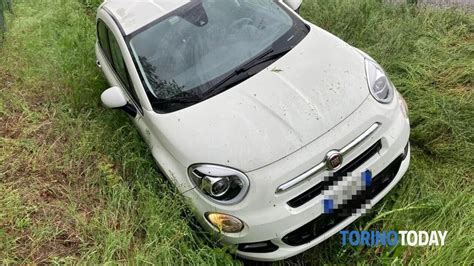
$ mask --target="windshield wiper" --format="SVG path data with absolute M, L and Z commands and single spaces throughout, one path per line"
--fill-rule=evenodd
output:
M 201 101 L 200 99 L 195 99 L 197 98 L 192 99 L 184 98 L 176 98 L 174 99 L 157 99 L 155 102 L 155 103 L 160 104 L 170 104 L 175 103 L 180 104 L 197 103 Z
M 229 81 L 233 80 L 232 84 L 240 82 L 250 77 L 248 71 L 259 65 L 279 58 L 294 48 L 292 47 L 287 47 L 287 48 L 280 50 L 276 52 L 273 48 L 271 48 L 261 54 L 257 57 L 233 71 L 228 75 L 222 79 L 217 83 L 210 89 L 204 93 L 202 97 L 205 98 L 215 94 L 223 88 Z
M 294 48 L 290 45 L 289 47 L 276 51 L 273 48 L 264 53 L 260 56 L 251 61 L 240 68 L 239 70 L 245 72 L 250 70 L 255 67 L 259 65 L 270 61 L 275 60 L 281 57 Z
M 182 92 L 177 95 L 167 99 L 159 99 L 161 98 L 155 99 L 155 101 L 154 102 L 158 104 L 170 104 L 175 103 L 180 104 L 197 103 L 203 100 L 202 99 L 202 98 L 191 94 L 187 92 Z
M 238 70 L 241 70 L 239 69 L 234 71 L 233 71 L 228 75 L 225 77 L 220 81 L 214 85 L 202 95 L 202 98 L 206 98 L 219 92 L 224 86 L 227 83 L 231 80 L 238 77 L 233 83 L 239 82 L 244 80 L 248 78 L 250 76 L 246 73 Z

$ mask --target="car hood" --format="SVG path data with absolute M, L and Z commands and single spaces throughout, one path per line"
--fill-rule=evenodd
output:
M 329 131 L 355 111 L 369 94 L 366 82 L 363 57 L 350 46 L 331 34 L 314 26 L 308 35 L 293 50 L 261 72 L 242 83 L 218 95 L 198 104 L 170 114 L 161 114 L 151 113 L 153 130 L 166 149 L 186 167 L 196 163 L 212 163 L 236 168 L 246 172 L 256 170 L 295 152 Z

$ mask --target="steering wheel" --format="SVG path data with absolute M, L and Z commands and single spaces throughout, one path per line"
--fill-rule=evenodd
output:
M 253 20 L 250 18 L 242 18 L 233 22 L 230 26 L 230 31 L 233 33 L 236 29 L 240 29 L 242 27 L 246 25 L 251 25 L 253 24 Z

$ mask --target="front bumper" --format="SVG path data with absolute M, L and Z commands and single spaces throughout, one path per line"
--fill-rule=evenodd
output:
M 326 171 L 316 175 L 283 193 L 276 193 L 276 189 L 282 184 L 288 181 L 290 177 L 295 177 L 322 161 L 328 151 L 338 148 L 343 147 L 375 123 L 381 124 L 378 130 L 344 158 L 345 162 L 343 166 L 355 160 L 365 151 L 379 142 L 380 146 L 375 154 L 356 167 L 352 172 L 362 172 L 369 168 L 375 177 L 380 174 L 403 154 L 407 157 L 401 160 L 398 168 L 391 178 L 390 182 L 368 200 L 369 208 L 382 199 L 399 181 L 408 169 L 410 152 L 407 146 L 410 131 L 408 121 L 401 111 L 397 100 L 388 105 L 379 105 L 370 96 L 364 104 L 349 117 L 327 133 L 300 150 L 284 158 L 277 162 L 247 174 L 252 181 L 248 196 L 241 203 L 231 206 L 223 206 L 217 205 L 207 200 L 196 190 L 192 190 L 184 194 L 192 200 L 202 224 L 210 230 L 218 231 L 204 219 L 204 212 L 217 212 L 229 214 L 239 218 L 246 224 L 243 231 L 237 234 L 222 234 L 221 239 L 225 243 L 238 245 L 239 249 L 236 254 L 244 258 L 263 261 L 272 261 L 284 259 L 300 253 L 320 243 L 360 217 L 361 213 L 356 213 L 341 220 L 333 220 L 334 225 L 326 226 L 316 235 L 311 236 L 304 241 L 293 241 L 288 237 L 298 238 L 298 232 L 303 232 L 313 222 L 324 214 L 323 195 L 318 195 L 295 207 L 290 206 L 289 202 L 325 180 L 330 173 Z M 253 249 L 249 248 L 248 244 L 256 244 Z M 312 230 L 318 229 L 313 226 Z
M 318 215 L 319 220 L 315 219 L 290 232 L 282 238 L 276 238 L 271 240 L 270 242 L 279 248 L 272 252 L 261 252 L 257 249 L 253 252 L 247 252 L 239 250 L 237 253 L 240 257 L 253 260 L 264 261 L 271 261 L 282 260 L 294 256 L 315 246 L 334 235 L 362 216 L 362 212 L 359 211 L 346 218 L 341 221 L 338 220 L 339 217 L 335 217 L 325 218 L 323 214 Z M 408 150 L 407 157 L 402 161 L 398 172 L 389 184 L 366 205 L 364 209 L 369 209 L 373 206 L 392 190 L 401 179 L 406 172 L 408 168 L 410 160 L 410 150 Z M 290 234 L 297 235 L 305 234 L 318 233 L 318 225 L 322 225 L 321 229 L 326 231 L 322 233 L 317 237 L 309 242 L 300 245 L 288 244 L 289 240 L 286 239 Z M 242 244 L 238 247 L 244 247 L 246 244 Z M 295 244 L 300 240 L 296 240 Z

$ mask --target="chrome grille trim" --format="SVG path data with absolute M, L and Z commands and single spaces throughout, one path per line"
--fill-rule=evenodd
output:
M 320 163 L 314 167 L 293 179 L 279 186 L 276 191 L 277 194 L 288 190 L 294 187 L 300 183 L 323 171 L 329 170 L 326 165 L 326 161 L 325 160 Z M 380 123 L 375 123 L 368 129 L 366 131 L 340 150 L 340 152 L 343 156 L 346 155 L 356 148 L 372 135 L 380 126 Z

